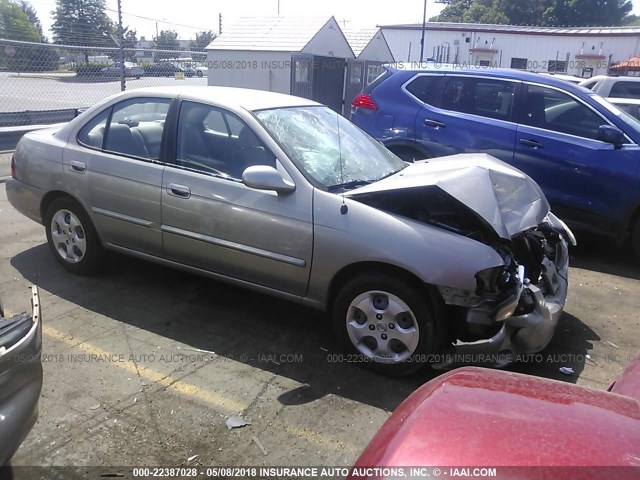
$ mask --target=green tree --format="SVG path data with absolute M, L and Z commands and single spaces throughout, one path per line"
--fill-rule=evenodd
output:
M 193 51 L 203 51 L 218 35 L 211 30 L 196 32 L 196 38 L 190 42 L 190 49 Z
M 473 23 L 498 23 L 520 25 L 558 26 L 613 26 L 625 24 L 632 9 L 632 4 L 630 0 L 438 0 L 446 6 L 439 15 L 430 20 L 439 21 Z
M 204 53 L 200 54 L 192 54 L 192 58 L 197 62 L 206 62 L 206 56 L 205 49 L 218 35 L 211 30 L 196 32 L 196 39 L 190 42 L 190 50 Z
M 107 47 L 117 47 L 114 38 L 117 34 L 113 23 L 105 12 L 105 0 L 56 0 L 56 9 L 53 13 L 54 21 L 51 28 L 55 42 L 60 44 Z M 88 63 L 89 48 L 83 52 Z
M 0 49 L 0 64 L 12 71 L 25 71 L 48 70 L 57 68 L 58 52 L 50 47 L 25 44 L 15 44 L 12 49 Z M 42 36 L 27 14 L 23 11 L 20 4 L 7 0 L 0 0 L 0 37 L 23 42 L 36 43 L 42 42 Z
M 546 25 L 591 26 L 616 26 L 623 25 L 627 16 L 629 15 L 633 8 L 631 0 L 556 0 L 545 10 L 541 24 Z
M 42 26 L 36 11 L 32 5 L 28 1 L 24 0 L 18 0 L 16 3 L 20 8 L 27 16 L 30 22 L 36 29 L 42 38 L 44 39 L 43 31 Z
M 164 52 L 155 54 L 155 61 L 159 61 L 163 59 L 174 58 L 178 57 L 178 50 L 180 49 L 180 45 L 178 41 L 178 32 L 171 30 L 161 30 L 159 34 L 153 37 L 153 43 L 152 48 L 162 50 L 172 50 L 177 52 L 175 54 Z
M 128 26 L 123 29 L 123 41 L 125 52 L 125 58 L 129 61 L 135 61 L 135 49 L 137 45 L 138 41 L 137 32 L 136 30 L 130 30 Z

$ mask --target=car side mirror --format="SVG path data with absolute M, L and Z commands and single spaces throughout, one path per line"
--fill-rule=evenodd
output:
M 621 130 L 616 127 L 608 125 L 601 125 L 598 129 L 598 137 L 601 141 L 612 144 L 614 145 L 616 149 L 620 149 L 625 142 L 625 138 L 624 134 Z
M 254 165 L 245 169 L 242 175 L 242 179 L 244 184 L 251 188 L 262 190 L 270 190 L 275 191 L 278 193 L 289 193 L 295 191 L 296 187 L 292 182 L 285 180 L 279 172 L 274 167 L 263 165 Z

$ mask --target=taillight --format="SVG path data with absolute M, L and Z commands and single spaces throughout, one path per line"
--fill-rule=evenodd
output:
M 352 106 L 355 107 L 362 108 L 368 110 L 372 110 L 377 111 L 378 107 L 372 98 L 370 94 L 359 93 L 352 102 Z
M 11 160 L 10 166 L 11 170 L 11 174 L 12 178 L 16 179 L 16 169 L 15 154 L 13 154 Z

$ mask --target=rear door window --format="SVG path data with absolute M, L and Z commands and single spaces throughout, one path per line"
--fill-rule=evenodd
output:
M 517 83 L 489 78 L 463 77 L 452 76 L 446 77 L 442 100 L 442 108 L 462 113 L 472 114 L 505 121 L 511 119 L 515 93 Z
M 440 81 L 443 77 L 440 75 L 419 75 L 412 80 L 406 87 L 406 90 L 422 102 L 433 106 L 436 103 L 438 88 Z
M 106 138 L 104 144 L 104 149 L 110 152 L 152 160 L 159 160 L 165 120 L 172 100 L 160 98 L 136 98 L 121 102 L 113 107 L 113 113 L 106 132 Z
M 85 146 L 97 149 L 102 149 L 104 140 L 105 131 L 111 110 L 111 107 L 96 116 L 87 123 L 80 131 L 78 135 L 78 141 Z
M 617 81 L 613 86 L 609 95 L 610 97 L 623 98 L 640 98 L 640 82 Z

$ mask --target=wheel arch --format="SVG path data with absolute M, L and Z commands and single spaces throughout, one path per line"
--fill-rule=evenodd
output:
M 72 195 L 67 192 L 59 190 L 53 190 L 46 193 L 43 197 L 40 204 L 40 211 L 41 217 L 44 221 L 48 209 L 53 202 L 60 198 L 67 198 L 74 201 L 80 205 L 84 209 L 88 216 L 89 213 L 83 204 L 76 198 Z
M 340 291 L 348 281 L 357 276 L 367 274 L 385 274 L 399 278 L 416 287 L 417 291 L 422 291 L 429 296 L 432 304 L 439 310 L 445 304 L 442 298 L 436 287 L 425 283 L 417 276 L 411 272 L 398 266 L 382 262 L 368 261 L 354 263 L 344 267 L 335 274 L 330 283 L 328 291 L 326 306 L 327 311 L 331 311 L 337 296 Z M 433 313 L 438 314 L 438 310 Z
M 395 153 L 398 151 L 403 151 L 408 152 L 412 151 L 425 156 L 425 158 L 431 158 L 435 155 L 424 146 L 418 142 L 412 140 L 404 139 L 394 139 L 384 143 L 385 147 Z

